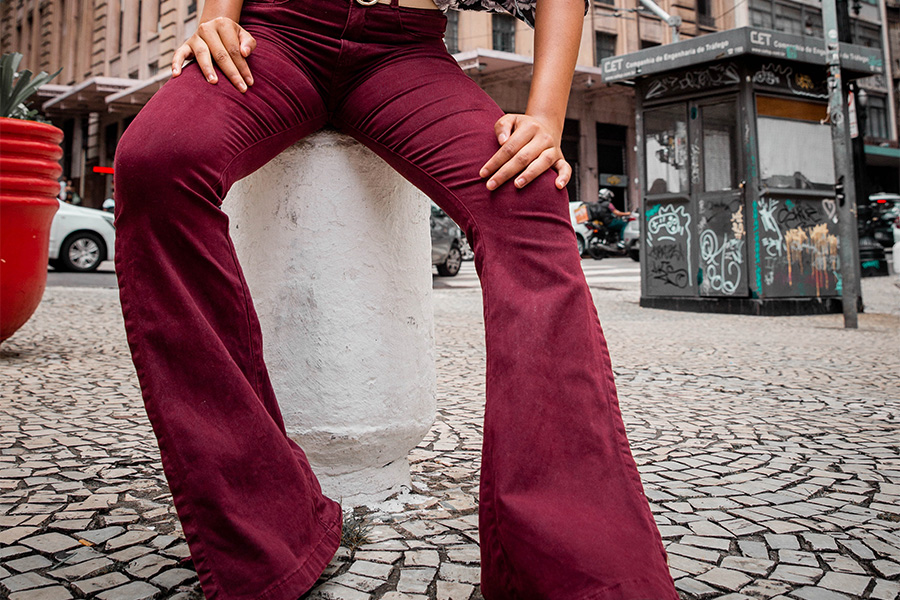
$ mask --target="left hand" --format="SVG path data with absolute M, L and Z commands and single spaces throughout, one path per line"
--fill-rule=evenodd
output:
M 495 123 L 495 133 L 501 147 L 481 169 L 479 175 L 483 178 L 488 178 L 487 188 L 492 191 L 513 177 L 515 187 L 521 189 L 545 171 L 553 167 L 558 173 L 555 184 L 558 189 L 563 189 L 571 178 L 572 168 L 564 158 L 560 146 L 561 133 L 546 120 L 539 117 L 525 114 L 506 114 Z

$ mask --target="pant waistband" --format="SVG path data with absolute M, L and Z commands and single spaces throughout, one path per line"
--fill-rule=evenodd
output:
M 354 0 L 359 4 L 365 6 L 370 6 L 377 3 L 403 7 L 410 8 L 426 9 L 439 10 L 433 0 Z

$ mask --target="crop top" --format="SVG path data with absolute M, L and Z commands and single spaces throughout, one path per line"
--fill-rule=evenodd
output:
M 506 12 L 521 20 L 533 28 L 535 11 L 537 0 L 434 0 L 436 5 L 443 11 L 450 9 L 501 12 Z M 589 7 L 589 0 L 585 0 L 585 15 Z

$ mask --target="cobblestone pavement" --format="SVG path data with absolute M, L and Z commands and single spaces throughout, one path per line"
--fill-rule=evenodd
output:
M 900 294 L 891 277 L 862 282 L 869 309 L 856 331 L 842 330 L 840 315 L 770 318 L 668 312 L 638 308 L 637 284 L 627 276 L 590 277 L 616 368 L 623 412 L 637 462 L 670 556 L 670 567 L 683 598 L 831 600 L 866 598 L 894 600 L 900 596 L 900 315 Z M 36 316 L 0 350 L 0 595 L 12 600 L 202 598 L 174 512 L 127 352 L 114 289 L 49 288 Z M 372 524 L 368 542 L 355 550 L 341 549 L 310 598 L 409 600 L 480 600 L 476 514 L 484 361 L 479 290 L 466 286 L 435 290 L 439 367 L 439 415 L 428 437 L 411 453 L 413 489 L 365 514 Z

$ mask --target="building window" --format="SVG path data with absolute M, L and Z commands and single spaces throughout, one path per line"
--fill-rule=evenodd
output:
M 802 35 L 804 32 L 802 13 L 800 6 L 790 6 L 778 3 L 775 8 L 775 29 L 790 34 Z
M 854 19 L 852 30 L 852 43 L 859 45 L 875 48 L 881 48 L 881 33 L 878 27 L 866 24 Z
M 824 122 L 828 113 L 826 104 L 778 97 L 757 96 L 757 134 L 759 153 L 760 177 L 764 185 L 773 188 L 804 189 L 827 189 L 834 184 L 834 166 L 831 154 L 832 150 L 830 126 Z
M 640 46 L 642 50 L 654 47 L 660 46 L 660 43 L 655 41 L 647 40 L 641 40 Z
M 715 20 L 712 14 L 712 0 L 697 0 L 696 4 L 697 10 L 697 21 L 701 26 L 710 27 L 715 27 Z
M 866 129 L 865 133 L 868 137 L 888 139 L 889 135 L 887 121 L 887 113 L 885 97 L 869 93 L 866 104 Z
M 615 56 L 616 52 L 616 45 L 617 37 L 618 36 L 597 31 L 595 34 L 595 40 L 596 44 L 595 51 L 595 65 L 599 66 L 602 59 Z
M 611 6 L 615 6 L 615 0 L 596 0 L 596 3 L 599 4 Z
M 751 26 L 768 29 L 773 29 L 772 4 L 769 0 L 753 0 L 750 6 L 750 20 Z
M 451 8 L 446 14 L 447 20 L 447 24 L 444 39 L 445 46 L 447 47 L 448 52 L 452 54 L 459 52 L 459 41 L 458 37 L 459 33 L 459 12 Z
M 515 52 L 515 32 L 516 22 L 513 16 L 505 14 L 498 14 L 492 14 L 493 48 L 495 50 L 510 52 Z

